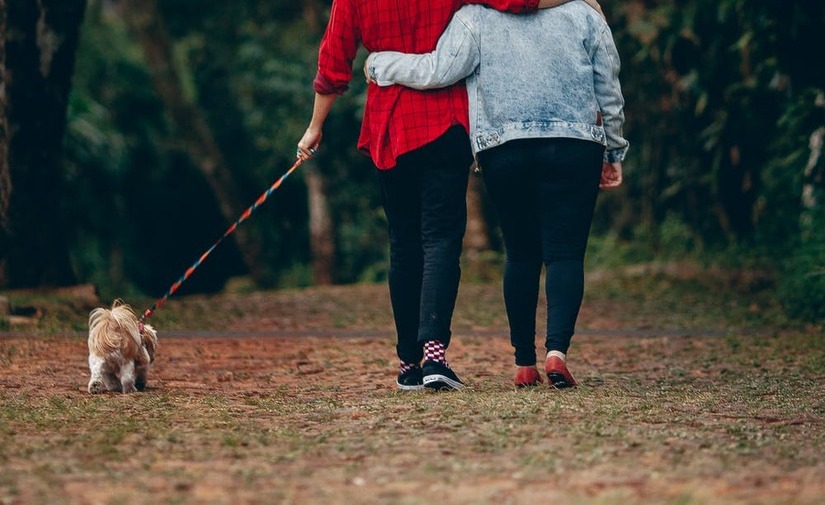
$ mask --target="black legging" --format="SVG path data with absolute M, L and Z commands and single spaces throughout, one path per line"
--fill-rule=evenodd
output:
M 535 336 L 538 294 L 542 264 L 546 265 L 547 330 L 545 346 L 548 351 L 555 350 L 567 353 L 583 297 L 584 283 L 583 261 L 597 196 L 604 148 L 598 143 L 573 139 L 556 138 L 515 140 L 479 153 L 479 160 L 487 189 L 498 216 L 505 245 L 504 295 L 516 365 L 528 366 L 536 364 Z

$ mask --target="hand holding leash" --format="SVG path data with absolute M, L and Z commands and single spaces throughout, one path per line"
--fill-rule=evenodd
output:
M 314 155 L 319 147 L 323 135 L 321 130 L 316 130 L 310 127 L 306 131 L 301 139 L 298 143 L 296 151 L 296 157 L 301 160 L 305 161 Z

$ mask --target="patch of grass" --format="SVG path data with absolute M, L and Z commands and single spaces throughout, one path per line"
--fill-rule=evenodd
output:
M 13 362 L 15 357 L 18 353 L 17 347 L 14 345 L 6 345 L 2 342 L 0 342 L 0 365 L 5 366 L 10 366 Z

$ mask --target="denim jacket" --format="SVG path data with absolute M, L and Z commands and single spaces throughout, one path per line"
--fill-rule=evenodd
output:
M 609 26 L 599 14 L 583 2 L 573 1 L 535 14 L 521 15 L 503 13 L 477 5 L 468 5 L 459 10 L 441 37 L 434 52 L 416 55 L 389 51 L 372 53 L 365 64 L 369 78 L 382 86 L 398 84 L 418 89 L 428 89 L 446 86 L 465 78 L 469 97 L 471 138 L 474 153 L 500 145 L 510 140 L 528 138 L 567 137 L 596 142 L 606 146 L 604 162 L 623 161 L 629 143 L 622 137 L 624 101 L 618 76 L 620 67 L 619 57 Z

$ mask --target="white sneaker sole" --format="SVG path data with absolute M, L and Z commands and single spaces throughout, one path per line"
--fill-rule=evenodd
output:
M 447 388 L 457 390 L 465 389 L 465 385 L 441 374 L 434 374 L 423 377 L 423 381 L 424 387 L 428 387 L 434 389 L 445 389 Z M 434 383 L 440 383 L 447 387 L 436 387 Z
M 423 384 L 419 385 L 403 385 L 397 382 L 397 386 L 399 390 L 406 391 L 413 391 L 425 389 Z

